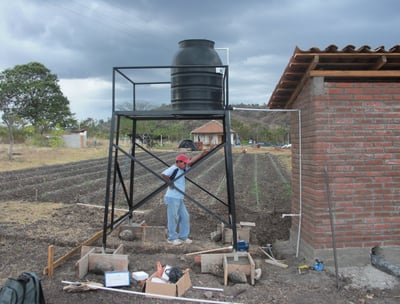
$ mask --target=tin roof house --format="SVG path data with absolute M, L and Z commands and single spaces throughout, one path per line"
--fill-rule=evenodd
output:
M 224 133 L 223 126 L 220 122 L 215 120 L 212 120 L 195 129 L 191 132 L 194 142 L 201 142 L 205 145 L 217 145 L 223 142 L 223 137 Z M 231 139 L 231 143 L 234 144 L 239 140 L 236 132 L 231 129 L 230 132 Z
M 71 148 L 87 148 L 87 131 L 83 129 L 81 130 L 74 130 L 67 132 L 66 131 L 64 135 L 63 133 L 62 139 L 64 142 L 66 147 Z

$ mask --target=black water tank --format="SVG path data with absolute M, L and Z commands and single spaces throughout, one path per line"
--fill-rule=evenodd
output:
M 171 101 L 174 110 L 219 110 L 223 109 L 223 78 L 222 73 L 219 73 L 215 67 L 204 67 L 205 66 L 222 66 L 221 60 L 214 48 L 214 42 L 209 40 L 201 39 L 191 39 L 178 42 L 180 50 L 175 54 L 172 65 L 175 66 L 194 65 L 204 66 L 202 67 L 184 67 L 171 69 Z

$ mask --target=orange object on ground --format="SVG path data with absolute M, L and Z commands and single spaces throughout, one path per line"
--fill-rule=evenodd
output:
M 163 274 L 164 271 L 160 261 L 157 261 L 156 263 L 157 267 L 157 271 L 156 274 L 157 272 L 157 277 L 161 278 Z

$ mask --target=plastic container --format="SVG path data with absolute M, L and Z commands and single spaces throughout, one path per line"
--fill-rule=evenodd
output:
M 132 278 L 137 281 L 140 281 L 147 280 L 149 276 L 146 272 L 142 271 L 137 271 L 139 272 L 133 272 L 132 274 Z
M 214 42 L 206 39 L 187 39 L 179 42 L 179 49 L 174 57 L 172 65 L 181 67 L 171 67 L 171 101 L 173 109 L 178 110 L 219 110 L 223 109 L 223 79 L 222 74 L 217 72 L 215 66 L 221 66 L 222 62 L 218 54 L 214 48 Z
M 247 251 L 248 251 L 249 247 L 249 243 L 245 241 L 241 240 L 239 240 L 237 244 L 238 248 L 238 251 L 242 252 Z

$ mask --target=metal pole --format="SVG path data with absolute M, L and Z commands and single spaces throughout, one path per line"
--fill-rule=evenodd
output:
M 299 148 L 299 214 L 287 214 L 284 216 L 299 216 L 298 234 L 296 248 L 296 257 L 299 257 L 299 252 L 301 232 L 302 222 L 302 143 L 301 120 L 301 109 L 266 109 L 246 108 L 242 108 L 232 107 L 233 110 L 249 111 L 272 112 L 298 112 L 298 126 Z
M 299 255 L 300 240 L 301 236 L 302 218 L 302 142 L 301 121 L 301 112 L 302 111 L 298 110 L 298 127 L 299 147 L 299 217 L 298 234 L 296 250 L 296 257 L 300 256 Z
M 335 230 L 334 221 L 330 196 L 330 194 L 329 179 L 327 166 L 325 166 L 325 179 L 326 185 L 327 199 L 329 211 L 330 219 L 332 243 L 334 260 L 335 270 L 336 282 L 336 286 L 338 290 L 339 288 L 339 282 L 338 265 L 337 258 L 336 243 Z
M 106 250 L 107 231 L 108 227 L 108 214 L 110 195 L 110 188 L 111 174 L 112 158 L 113 144 L 113 140 L 115 120 L 115 116 L 113 113 L 111 121 L 111 128 L 109 142 L 109 153 L 106 183 L 105 203 L 104 214 L 103 232 L 102 243 L 102 250 L 104 254 Z M 115 98 L 115 68 L 113 71 L 112 100 L 112 109 L 114 114 Z
M 232 155 L 232 146 L 230 128 L 230 115 L 229 111 L 226 111 L 224 122 L 225 134 L 225 161 L 227 181 L 228 199 L 229 211 L 230 219 L 230 223 L 232 227 L 233 241 L 233 246 L 236 251 L 238 250 L 237 238 L 236 215 L 235 207 L 234 188 L 233 174 Z

